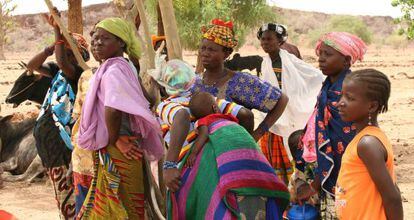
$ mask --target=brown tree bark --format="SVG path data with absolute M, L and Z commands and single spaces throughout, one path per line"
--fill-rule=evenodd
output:
M 157 35 L 160 36 L 165 36 L 164 26 L 163 23 L 160 7 L 159 2 L 157 4 Z
M 0 2 L 0 60 L 4 60 L 6 59 L 4 53 L 4 48 L 6 31 L 6 27 L 4 14 L 3 9 L 3 2 Z
M 82 0 L 68 0 L 68 30 L 71 32 L 77 33 L 79 34 L 83 34 L 83 26 L 82 7 Z
M 158 2 L 160 7 L 163 23 L 166 38 L 168 54 L 169 59 L 182 59 L 182 52 L 181 45 L 178 33 L 178 29 L 176 20 L 174 12 L 173 4 L 172 0 L 159 0 Z

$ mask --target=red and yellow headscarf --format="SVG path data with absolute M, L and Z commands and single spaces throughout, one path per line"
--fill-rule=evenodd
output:
M 225 22 L 219 19 L 213 19 L 212 21 L 212 25 L 207 28 L 207 30 L 202 28 L 203 38 L 207 39 L 227 48 L 233 48 L 237 46 L 238 42 L 234 35 L 233 27 L 233 23 L 231 21 Z

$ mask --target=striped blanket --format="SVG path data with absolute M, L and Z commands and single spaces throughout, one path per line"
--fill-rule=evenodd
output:
M 241 219 L 241 214 L 237 202 L 237 196 L 259 196 L 267 198 L 266 207 L 266 219 L 280 219 L 283 212 L 289 200 L 289 194 L 287 188 L 283 182 L 279 180 L 273 169 L 259 149 L 257 144 L 244 128 L 237 124 L 228 124 L 224 123 L 222 127 L 216 129 L 215 132 L 209 135 L 209 141 L 203 148 L 197 157 L 195 165 L 191 168 L 183 168 L 180 190 L 169 195 L 167 218 L 175 220 L 192 219 Z M 187 156 L 182 160 L 184 165 Z

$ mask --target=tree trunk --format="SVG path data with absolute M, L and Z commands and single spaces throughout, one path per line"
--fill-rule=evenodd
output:
M 2 28 L 0 30 L 0 60 L 6 60 L 4 53 L 4 46 L 6 42 L 5 39 L 5 35 L 4 31 L 5 32 L 4 28 Z M 3 19 L 0 19 L 0 22 L 3 22 Z M 1 27 L 3 27 L 4 24 L 0 24 Z
M 68 0 L 68 29 L 69 31 L 74 33 L 83 34 L 83 26 L 82 7 L 82 0 Z
M 4 47 L 3 43 L 1 43 L 0 48 L 0 60 L 6 60 L 4 53 L 4 51 L 3 47 Z
M 177 23 L 175 17 L 174 11 L 173 4 L 172 0 L 158 0 L 161 12 L 163 23 L 166 39 L 167 43 L 168 55 L 169 59 L 181 59 L 182 61 L 182 51 L 179 37 L 178 32 Z
M 5 19 L 3 13 L 3 2 L 0 2 L 0 60 L 5 60 L 4 51 L 5 37 L 6 27 L 5 29 L 6 24 L 5 23 Z
M 161 13 L 159 2 L 157 4 L 157 35 L 160 36 L 165 36 L 164 26 Z

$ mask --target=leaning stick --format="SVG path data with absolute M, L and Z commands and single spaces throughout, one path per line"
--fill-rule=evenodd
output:
M 148 24 L 147 17 L 146 19 L 144 5 L 142 0 L 135 0 L 135 5 L 138 11 L 140 17 L 144 32 L 144 38 L 146 45 L 147 53 L 149 61 L 149 68 L 147 69 L 151 69 L 155 68 L 155 64 L 154 60 L 155 56 L 155 52 L 151 45 L 152 45 L 151 40 Z
M 168 54 L 169 59 L 181 59 L 182 61 L 182 50 L 180 41 L 179 37 L 177 24 L 174 12 L 173 4 L 172 0 L 158 0 L 161 13 L 162 20 L 166 38 Z
M 70 48 L 71 48 L 76 59 L 78 63 L 83 70 L 86 70 L 90 68 L 85 62 L 82 57 L 79 51 L 77 46 L 75 45 L 74 40 L 70 35 L 67 29 L 63 24 L 62 20 L 61 19 L 56 13 L 54 10 L 54 7 L 51 1 L 49 0 L 45 0 L 45 2 L 48 7 L 50 12 L 53 17 L 53 18 L 59 27 L 62 32 L 63 35 L 69 44 Z

